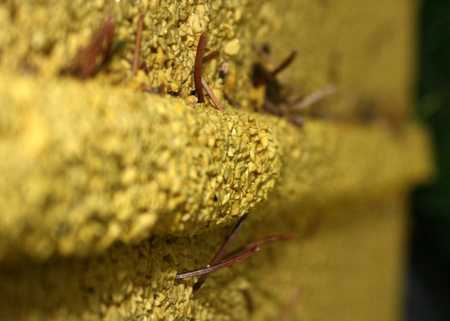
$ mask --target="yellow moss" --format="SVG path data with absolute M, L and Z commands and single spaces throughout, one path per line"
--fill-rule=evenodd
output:
M 403 189 L 429 175 L 428 147 L 422 131 L 413 125 L 394 132 L 383 125 L 359 126 L 341 123 L 308 121 L 302 130 L 276 118 L 243 112 L 230 108 L 221 113 L 208 106 L 189 107 L 180 99 L 169 98 L 100 86 L 93 83 L 81 84 L 76 82 L 18 78 L 0 75 L 0 100 L 3 114 L 0 133 L 2 155 L 8 155 L 0 163 L 0 212 L 0 253 L 4 256 L 12 250 L 43 258 L 55 253 L 80 254 L 101 250 L 116 240 L 137 242 L 154 231 L 158 233 L 196 234 L 208 227 L 228 225 L 263 201 L 268 200 L 267 208 L 291 206 L 299 202 L 316 204 L 346 199 L 375 199 Z
M 330 220 L 312 237 L 274 245 L 270 248 L 266 248 L 249 260 L 210 276 L 200 291 L 192 293 L 193 279 L 175 283 L 175 273 L 206 265 L 228 230 L 218 230 L 191 238 L 154 238 L 132 246 L 117 245 L 105 251 L 101 255 L 82 259 L 56 258 L 45 264 L 30 263 L 11 266 L 0 265 L 0 315 L 4 320 L 27 321 L 51 320 L 56 321 L 117 321 L 134 320 L 138 321 L 165 320 L 231 321 L 279 319 L 286 315 L 292 318 L 325 321 L 332 315 L 345 316 L 347 320 L 397 320 L 401 275 L 400 268 L 404 206 L 402 200 L 396 197 L 377 204 L 365 204 L 361 206 L 334 206 L 332 216 L 343 217 L 353 212 L 353 220 L 345 219 L 345 224 Z M 267 234 L 298 231 L 299 227 L 288 218 L 280 221 L 278 212 L 264 218 L 264 222 L 248 220 L 243 225 L 238 239 L 245 239 L 234 247 Z M 299 207 L 293 214 L 302 215 L 310 210 Z
M 47 320 L 128 321 L 167 320 L 260 320 L 293 318 L 322 321 L 335 317 L 349 320 L 396 319 L 405 193 L 412 184 L 423 180 L 431 174 L 428 139 L 421 127 L 406 122 L 409 107 L 411 76 L 411 46 L 413 2 L 406 0 L 366 3 L 356 0 L 331 1 L 287 0 L 270 1 L 248 0 L 154 0 L 38 1 L 0 0 L 0 201 L 0 320 Z M 283 120 L 247 111 L 260 110 L 271 88 L 253 88 L 251 81 L 252 64 L 259 60 L 272 69 L 293 49 L 299 50 L 299 58 L 281 77 L 287 100 L 306 95 L 331 83 L 338 93 L 310 113 L 322 116 L 319 120 L 306 119 L 305 128 L 295 128 Z M 297 240 L 265 250 L 250 261 L 211 276 L 201 291 L 193 293 L 193 280 L 175 282 L 175 273 L 205 266 L 238 216 L 250 214 L 240 232 L 241 244 L 275 233 L 296 233 Z M 61 79 L 61 73 L 109 15 L 113 17 L 117 27 L 112 58 L 91 81 Z M 204 77 L 227 108 L 223 114 L 192 97 L 194 56 L 200 33 L 208 32 L 208 51 L 218 50 L 219 56 L 204 66 Z M 139 14 L 144 16 L 141 57 L 144 65 L 133 78 L 131 72 Z M 178 99 L 142 93 L 142 88 L 182 97 Z M 272 48 L 272 55 L 262 55 L 259 48 L 264 41 Z
M 206 66 L 204 76 L 220 92 L 224 91 L 235 105 L 251 110 L 255 108 L 251 79 L 252 64 L 259 59 L 258 51 L 262 43 L 267 42 L 273 50 L 268 65 L 274 67 L 293 50 L 299 50 L 298 60 L 281 75 L 284 84 L 291 90 L 290 99 L 309 94 L 327 85 L 333 84 L 338 90 L 332 106 L 326 104 L 321 112 L 333 117 L 359 120 L 373 114 L 386 118 L 396 124 L 408 118 L 412 83 L 412 40 L 414 4 L 407 0 L 374 2 L 369 4 L 356 0 L 335 1 L 281 0 L 273 2 L 256 0 L 234 1 L 206 0 L 194 2 L 185 0 L 167 1 L 109 1 L 61 0 L 33 1 L 10 0 L 0 3 L 0 69 L 27 74 L 31 73 L 52 77 L 58 76 L 61 70 L 69 65 L 79 48 L 85 45 L 107 16 L 111 15 L 115 18 L 117 29 L 112 60 L 100 73 L 97 80 L 117 85 L 152 88 L 163 87 L 166 92 L 187 97 L 193 89 L 193 65 L 199 36 L 203 31 L 209 35 L 208 50 L 218 50 L 220 56 Z M 145 15 L 141 52 L 142 62 L 146 65 L 133 80 L 131 69 L 135 46 L 137 22 L 141 13 Z M 228 70 L 228 75 L 222 79 L 218 70 Z M 259 98 L 256 105 L 260 106 Z
M 109 15 L 113 16 L 116 26 L 115 49 L 111 61 L 100 73 L 99 78 L 108 83 L 126 85 L 135 82 L 147 88 L 158 88 L 161 84 L 166 91 L 187 97 L 193 89 L 192 75 L 197 43 L 201 32 L 208 33 L 208 51 L 218 50 L 219 56 L 213 65 L 205 69 L 205 78 L 222 88 L 222 81 L 218 75 L 219 68 L 225 64 L 230 68 L 239 64 L 237 81 L 242 91 L 230 92 L 230 96 L 245 97 L 244 90 L 249 86 L 248 77 L 252 60 L 248 59 L 251 55 L 252 36 L 260 23 L 254 14 L 258 9 L 260 2 L 255 0 L 235 1 L 206 0 L 193 3 L 187 0 L 167 1 L 105 1 L 87 1 L 83 0 L 69 1 L 50 0 L 46 1 L 24 1 L 13 0 L 0 3 L 1 26 L 0 31 L 0 69 L 22 73 L 38 74 L 48 77 L 57 77 L 63 69 L 69 65 L 80 47 L 86 46 L 92 36 Z M 131 68 L 135 47 L 136 31 L 139 14 L 144 14 L 144 26 L 142 36 L 141 60 L 146 66 L 137 79 L 132 79 Z M 223 44 L 230 43 L 231 47 Z

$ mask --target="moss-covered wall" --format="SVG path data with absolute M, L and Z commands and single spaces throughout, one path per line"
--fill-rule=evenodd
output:
M 42 264 L 23 262 L 19 265 L 0 267 L 0 316 L 2 320 L 83 320 L 90 321 L 103 320 L 114 321 L 137 320 L 141 321 L 160 320 L 283 320 L 327 320 L 332 316 L 338 320 L 397 320 L 401 277 L 399 264 L 402 250 L 403 218 L 403 201 L 395 198 L 382 203 L 333 207 L 331 211 L 316 210 L 316 214 L 347 218 L 343 220 L 329 220 L 307 239 L 299 239 L 267 248 L 249 261 L 211 276 L 199 292 L 192 293 L 193 281 L 175 282 L 175 273 L 205 265 L 216 250 L 227 230 L 204 233 L 192 238 L 152 238 L 134 246 L 116 245 L 99 256 L 82 259 L 56 258 Z M 269 233 L 296 231 L 300 227 L 289 219 L 281 221 L 278 213 L 265 218 L 264 222 L 250 218 L 243 226 L 236 245 Z M 311 214 L 311 209 L 299 207 L 298 212 L 289 212 L 289 216 Z M 348 212 L 352 212 L 354 219 L 348 219 Z
M 108 17 L 112 17 L 116 26 L 111 62 L 102 70 L 96 79 L 114 85 L 151 88 L 162 88 L 162 92 L 187 97 L 193 89 L 193 67 L 198 39 L 202 32 L 207 32 L 209 53 L 217 49 L 220 55 L 205 68 L 205 77 L 218 92 L 226 85 L 231 96 L 243 99 L 250 85 L 249 79 L 250 75 L 253 37 L 261 22 L 258 18 L 259 9 L 261 2 L 253 0 L 237 1 L 184 1 L 87 1 L 83 0 L 71 1 L 10 1 L 0 3 L 0 68 L 23 74 L 37 74 L 49 77 L 56 77 L 73 62 L 78 50 L 88 44 L 91 38 Z M 134 53 L 138 21 L 141 14 L 145 17 L 142 35 L 141 61 L 143 65 L 136 76 L 132 75 L 132 64 Z M 229 71 L 226 82 L 219 77 L 219 70 L 225 68 Z
M 340 1 L 164 1 L 0 1 L 0 205 L 0 320 L 268 320 L 299 319 L 314 320 L 395 320 L 398 300 L 406 193 L 412 184 L 426 179 L 432 173 L 427 136 L 420 127 L 407 121 L 410 49 L 413 3 L 405 0 L 364 3 L 356 0 Z M 251 70 L 257 60 L 272 69 L 293 49 L 299 50 L 298 59 L 280 78 L 285 103 L 331 84 L 338 92 L 312 110 L 303 127 L 294 127 L 284 119 L 250 111 L 260 109 L 265 88 L 252 88 Z M 211 276 L 200 291 L 193 293 L 193 280 L 175 282 L 175 274 L 207 265 L 231 226 L 244 214 L 249 214 L 235 246 L 278 233 L 295 233 L 297 239 L 263 249 L 254 258 Z M 108 16 L 116 28 L 110 59 L 88 80 L 66 71 Z M 225 106 L 225 113 L 218 112 L 207 103 L 197 104 L 193 89 L 193 69 L 197 42 L 202 32 L 208 32 L 210 52 L 218 49 L 219 55 L 205 66 L 204 76 Z M 133 76 L 132 65 L 139 16 L 144 16 L 140 70 Z M 261 44 L 267 43 L 273 52 L 268 56 L 260 53 Z
M 382 125 L 362 126 L 334 123 L 309 122 L 300 130 L 274 117 L 238 112 L 232 109 L 222 113 L 210 108 L 188 106 L 182 100 L 135 93 L 131 90 L 113 90 L 93 84 L 79 86 L 77 82 L 58 82 L 0 76 L 0 104 L 4 106 L 0 126 L 2 154 L 8 156 L 1 162 L 0 203 L 0 252 L 4 257 L 11 250 L 45 258 L 55 253 L 66 255 L 88 253 L 105 249 L 117 240 L 136 242 L 148 236 L 149 232 L 195 234 L 206 228 L 228 225 L 266 199 L 272 209 L 306 203 L 317 204 L 339 200 L 378 199 L 401 189 L 429 174 L 427 144 L 420 129 L 410 126 L 400 131 L 393 131 Z
M 144 0 L 140 1 L 21 1 L 10 0 L 0 3 L 0 68 L 24 74 L 36 74 L 55 77 L 71 64 L 78 50 L 86 45 L 108 16 L 113 17 L 116 24 L 113 57 L 96 78 L 114 85 L 159 89 L 173 95 L 189 96 L 193 89 L 193 67 L 198 39 L 202 31 L 209 35 L 208 50 L 219 52 L 219 56 L 206 66 L 205 76 L 220 97 L 229 97 L 228 101 L 235 107 L 254 109 L 259 93 L 251 89 L 251 64 L 261 60 L 260 47 L 266 43 L 271 49 L 271 54 L 262 61 L 272 69 L 293 50 L 298 50 L 298 58 L 281 78 L 290 91 L 287 95 L 291 100 L 312 93 L 327 85 L 336 86 L 338 91 L 331 106 L 325 105 L 321 114 L 340 119 L 357 120 L 375 115 L 397 124 L 408 117 L 413 79 L 413 37 L 415 10 L 415 1 L 406 0 L 365 3 L 357 0 L 335 1 L 286 0 L 276 1 L 223 1 L 219 0 L 177 1 Z M 132 66 L 138 22 L 140 14 L 144 15 L 141 56 L 143 65 L 136 76 L 132 76 Z

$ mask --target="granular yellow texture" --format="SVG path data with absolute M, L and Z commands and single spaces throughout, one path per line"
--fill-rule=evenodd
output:
M 409 121 L 414 1 L 304 0 L 92 0 L 0 0 L 0 320 L 29 321 L 85 320 L 89 321 L 222 320 L 340 320 L 359 321 L 398 320 L 407 191 L 412 185 L 428 178 L 432 172 L 428 139 L 422 127 Z M 175 274 L 206 266 L 237 219 L 249 213 L 232 249 L 271 234 L 295 234 L 297 239 L 265 248 L 251 259 L 211 275 L 200 291 L 193 293 L 194 279 L 176 282 Z M 109 58 L 88 80 L 68 72 L 81 48 L 85 48 L 106 20 L 114 21 L 115 33 Z M 274 92 L 283 106 L 326 87 L 337 91 L 308 110 L 304 127 L 294 127 L 285 120 L 259 112 Z M 197 42 L 202 32 L 208 35 L 207 54 L 217 52 L 217 56 L 204 65 L 203 76 L 225 107 L 223 114 L 207 104 L 196 104 L 193 76 Z M 267 87 L 254 88 L 252 73 L 256 64 L 272 71 L 293 49 L 298 51 L 297 59 Z M 132 74 L 139 17 L 144 17 L 138 73 Z
M 189 96 L 193 90 L 193 69 L 197 43 L 201 33 L 208 34 L 208 52 L 218 51 L 218 56 L 204 66 L 204 77 L 222 101 L 226 100 L 235 107 L 254 110 L 262 100 L 265 90 L 255 90 L 252 85 L 252 67 L 257 61 L 272 71 L 293 49 L 298 51 L 298 59 L 279 76 L 284 89 L 282 94 L 288 102 L 306 96 L 326 86 L 334 86 L 337 90 L 332 103 L 314 109 L 322 117 L 361 121 L 377 117 L 386 119 L 397 125 L 408 118 L 413 77 L 413 40 L 415 1 L 403 0 L 394 1 L 384 0 L 369 3 L 356 0 L 333 1 L 289 0 L 268 1 L 264 0 L 200 0 L 196 1 L 180 0 L 163 1 L 159 0 L 101 0 L 97 1 L 75 0 L 53 0 L 39 1 L 8 0 L 0 2 L 0 69 L 22 74 L 36 74 L 47 77 L 58 77 L 73 61 L 79 49 L 85 47 L 107 17 L 112 17 L 117 25 L 110 62 L 101 68 L 95 80 L 118 86 L 130 86 L 137 89 L 156 90 L 183 97 Z M 144 15 L 144 22 L 140 55 L 142 64 L 136 76 L 131 75 L 139 16 Z M 270 54 L 261 55 L 263 44 L 271 50 Z
M 206 33 L 208 37 L 207 53 L 215 51 L 219 53 L 218 57 L 205 66 L 204 77 L 216 91 L 221 92 L 225 84 L 224 79 L 219 77 L 219 70 L 227 70 L 227 84 L 230 96 L 245 97 L 244 92 L 249 86 L 253 36 L 261 23 L 257 18 L 261 1 L 249 0 L 238 1 L 204 0 L 197 1 L 179 0 L 166 1 L 154 0 L 111 0 L 89 1 L 84 0 L 66 1 L 55 0 L 43 1 L 32 1 L 10 0 L 0 3 L 0 68 L 22 74 L 37 74 L 47 77 L 58 77 L 64 69 L 70 66 L 79 49 L 85 47 L 107 18 L 112 17 L 116 25 L 116 29 L 111 59 L 96 78 L 112 85 L 130 86 L 149 89 L 158 88 L 173 95 L 188 96 L 193 89 L 193 68 L 198 40 L 201 33 Z M 145 16 L 142 34 L 142 44 L 139 56 L 142 64 L 136 77 L 131 73 L 136 41 L 138 20 L 140 15 Z
M 44 258 L 56 253 L 64 255 L 93 253 L 107 248 L 115 241 L 136 242 L 149 236 L 150 232 L 192 235 L 206 229 L 230 224 L 265 200 L 269 200 L 267 208 L 288 206 L 299 203 L 319 204 L 341 200 L 374 200 L 404 189 L 412 183 L 419 181 L 429 174 L 428 146 L 421 130 L 413 125 L 396 132 L 382 125 L 359 126 L 329 122 L 308 122 L 302 130 L 274 117 L 237 111 L 231 108 L 222 113 L 204 105 L 190 106 L 180 99 L 164 98 L 127 89 L 112 90 L 96 84 L 0 76 L 0 98 L 1 112 L 0 135 L 2 159 L 0 163 L 0 212 L 0 251 L 2 258 L 12 252 Z
M 218 230 L 189 238 L 155 237 L 132 246 L 116 245 L 97 256 L 82 258 L 54 258 L 43 264 L 24 261 L 19 265 L 9 266 L 4 264 L 0 265 L 0 318 L 4 320 L 25 321 L 100 321 L 195 320 L 199 321 L 282 320 L 300 320 L 327 321 L 332 316 L 337 320 L 393 321 L 399 319 L 402 250 L 404 202 L 397 196 L 376 204 L 333 206 L 331 216 L 348 218 L 344 220 L 329 220 L 310 238 L 275 244 L 262 250 L 249 260 L 211 275 L 198 292 L 192 293 L 193 280 L 175 282 L 175 273 L 206 266 L 228 230 Z M 250 218 L 242 227 L 239 238 L 245 240 L 237 242 L 236 246 L 270 233 L 297 231 L 299 227 L 289 220 L 295 215 L 303 215 L 311 209 L 300 207 L 285 220 L 281 220 L 278 212 L 266 217 L 263 224 Z M 355 216 L 348 219 L 349 211 Z

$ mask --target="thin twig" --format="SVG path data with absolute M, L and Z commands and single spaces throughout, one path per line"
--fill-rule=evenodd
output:
M 232 241 L 235 237 L 240 227 L 247 216 L 247 214 L 242 216 L 241 216 L 235 225 L 222 244 L 219 249 L 211 260 L 208 266 L 211 266 L 220 262 L 220 261 L 225 255 L 225 251 L 227 247 Z M 207 275 L 202 275 L 194 285 L 193 287 L 193 291 L 195 291 L 199 290 L 207 278 Z
M 294 237 L 291 235 L 273 235 L 252 243 L 248 245 L 241 251 L 223 260 L 216 264 L 192 271 L 181 273 L 176 275 L 175 279 L 180 280 L 209 274 L 223 268 L 232 266 L 236 263 L 243 261 L 255 253 L 259 251 L 261 247 L 265 245 L 276 241 L 287 240 L 292 240 Z
M 224 107 L 218 98 L 217 98 L 212 89 L 211 89 L 203 78 L 201 78 L 201 83 L 204 90 L 205 90 L 207 94 L 210 98 L 212 103 L 215 107 L 217 109 L 220 111 L 224 111 Z
M 106 61 L 111 50 L 115 34 L 115 20 L 110 16 L 105 21 L 96 33 L 92 37 L 88 45 L 85 47 L 79 49 L 72 63 L 68 68 L 69 69 L 63 71 L 77 76 L 84 79 L 94 76 L 97 72 L 99 67 Z
M 144 23 L 144 15 L 140 13 L 137 25 L 136 37 L 134 54 L 132 68 L 132 74 L 134 77 L 137 73 L 138 69 L 140 66 L 141 47 L 142 39 L 142 34 Z
M 243 252 L 236 255 L 228 259 L 214 265 L 205 267 L 200 269 L 188 272 L 177 274 L 175 279 L 178 280 L 205 275 L 216 271 L 222 268 L 227 267 L 244 260 L 249 257 L 260 249 L 259 247 L 254 245 L 254 246 L 247 248 Z
M 295 49 L 278 67 L 274 69 L 271 73 L 273 77 L 277 76 L 280 72 L 287 68 L 295 59 L 297 55 L 297 51 Z
M 327 97 L 336 93 L 336 87 L 331 85 L 324 87 L 316 91 L 297 102 L 290 108 L 295 111 L 300 111 L 304 110 L 320 101 L 326 97 Z
M 204 98 L 202 82 L 202 72 L 204 55 L 206 47 L 207 42 L 207 38 L 206 33 L 202 33 L 200 37 L 198 42 L 195 60 L 194 71 L 194 80 L 196 93 L 198 100 L 198 102 L 202 103 L 204 102 Z

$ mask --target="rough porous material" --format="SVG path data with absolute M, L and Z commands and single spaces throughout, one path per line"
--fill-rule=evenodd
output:
M 43 258 L 55 253 L 67 255 L 102 250 L 117 240 L 139 241 L 155 229 L 160 233 L 179 232 L 192 235 L 208 227 L 228 225 L 266 199 L 277 185 L 277 193 L 273 193 L 269 203 L 275 207 L 298 202 L 331 202 L 337 200 L 382 197 L 393 191 L 398 191 L 428 174 L 426 144 L 419 129 L 412 127 L 396 132 L 382 126 L 354 126 L 329 122 L 321 124 L 312 121 L 300 130 L 274 118 L 228 110 L 222 113 L 205 106 L 188 106 L 182 100 L 135 93 L 129 90 L 110 90 L 101 86 L 1 77 L 0 81 L 6 84 L 0 88 L 1 121 L 2 154 L 7 156 L 0 164 L 1 184 L 0 252 L 4 257 L 9 248 Z
M 263 91 L 253 89 L 251 81 L 252 67 L 255 62 L 260 62 L 269 69 L 273 69 L 293 50 L 298 50 L 298 59 L 280 76 L 290 100 L 306 96 L 328 85 L 336 86 L 337 92 L 332 103 L 321 107 L 319 115 L 348 120 L 363 120 L 382 117 L 396 124 L 408 118 L 412 83 L 413 46 L 412 35 L 415 7 L 414 1 L 404 0 L 393 1 L 384 0 L 369 4 L 356 0 L 335 1 L 287 0 L 271 1 L 261 0 L 225 1 L 221 0 L 175 1 L 144 0 L 134 1 L 110 1 L 10 0 L 0 3 L 0 68 L 23 74 L 35 74 L 54 77 L 71 64 L 79 49 L 84 47 L 108 17 L 113 17 L 116 24 L 116 32 L 111 59 L 102 69 L 96 79 L 110 84 L 151 89 L 185 97 L 189 96 L 194 88 L 192 75 L 198 39 L 202 32 L 208 33 L 208 52 L 217 51 L 219 55 L 205 66 L 204 76 L 219 96 L 226 98 L 235 107 L 254 109 L 261 103 Z M 138 22 L 141 13 L 144 17 L 141 54 L 142 67 L 134 78 L 131 74 Z M 262 54 L 262 47 L 269 49 L 270 53 Z
M 432 173 L 428 140 L 423 129 L 408 118 L 414 4 L 407 0 L 373 2 L 297 0 L 260 1 L 256 0 L 91 0 L 0 0 L 0 320 L 27 321 L 85 320 L 89 321 L 220 320 L 336 320 L 359 321 L 398 320 L 406 195 L 412 184 L 425 180 Z M 175 274 L 207 266 L 235 222 L 245 214 L 249 214 L 229 251 L 271 234 L 296 235 L 294 240 L 265 247 L 252 258 L 209 276 L 201 290 L 193 292 L 194 279 L 176 282 Z M 215 57 L 204 64 L 203 77 L 225 107 L 223 114 L 211 107 L 211 102 L 197 104 L 193 75 L 197 44 L 202 33 L 208 36 L 207 52 Z M 335 92 L 310 108 L 292 116 L 304 115 L 304 126 L 294 126 L 285 118 L 267 115 L 267 101 L 291 110 L 300 99 L 327 87 Z M 254 71 L 272 72 L 291 51 L 298 50 L 297 60 L 274 79 L 258 87 Z M 94 65 L 94 72 L 82 74 L 73 71 L 83 63 Z M 108 31 L 100 45 L 91 42 L 102 28 Z M 138 23 L 142 21 L 141 50 L 137 51 Z M 109 49 L 90 57 L 86 48 Z M 136 74 L 132 73 L 135 54 L 140 58 Z
M 83 259 L 65 258 L 53 259 L 44 264 L 28 262 L 13 266 L 0 265 L 0 316 L 1 320 L 111 321 L 196 320 L 200 321 L 231 320 L 327 320 L 334 315 L 336 320 L 398 320 L 400 302 L 399 287 L 402 277 L 399 257 L 402 253 L 403 217 L 398 214 L 404 210 L 403 202 L 396 199 L 384 199 L 383 203 L 345 206 L 333 206 L 332 212 L 335 217 L 345 217 L 342 221 L 330 220 L 308 238 L 274 245 L 264 249 L 250 260 L 212 275 L 198 292 L 192 292 L 193 279 L 176 283 L 174 279 L 177 272 L 193 269 L 208 263 L 227 230 L 206 233 L 192 238 L 154 238 L 133 246 L 115 246 L 98 256 Z M 299 207 L 285 220 L 280 220 L 279 213 L 266 217 L 263 222 L 250 220 L 244 224 L 236 246 L 270 233 L 298 231 L 299 226 L 292 221 L 293 216 L 311 214 L 311 209 Z M 330 215 L 329 211 L 316 211 L 314 215 Z M 349 219 L 349 211 L 356 217 Z
M 3 50 L 0 55 L 0 65 L 3 69 L 25 74 L 37 74 L 49 77 L 59 76 L 64 69 L 70 66 L 79 49 L 86 46 L 108 17 L 113 18 L 116 28 L 111 59 L 98 75 L 97 79 L 114 85 L 153 88 L 176 95 L 188 96 L 193 89 L 193 68 L 198 40 L 201 33 L 205 32 L 208 36 L 207 52 L 218 51 L 219 55 L 206 66 L 204 75 L 211 85 L 220 93 L 225 85 L 231 96 L 245 100 L 245 92 L 249 89 L 253 37 L 261 23 L 258 16 L 260 1 L 251 0 L 237 1 L 223 1 L 219 0 L 207 1 L 161 1 L 157 0 L 145 1 L 87 1 L 83 0 L 69 1 L 8 1 L 0 5 L 0 46 Z M 138 20 L 141 13 L 144 17 L 140 55 L 142 64 L 135 78 L 131 73 L 135 47 Z M 219 77 L 219 70 L 226 70 L 226 79 Z

